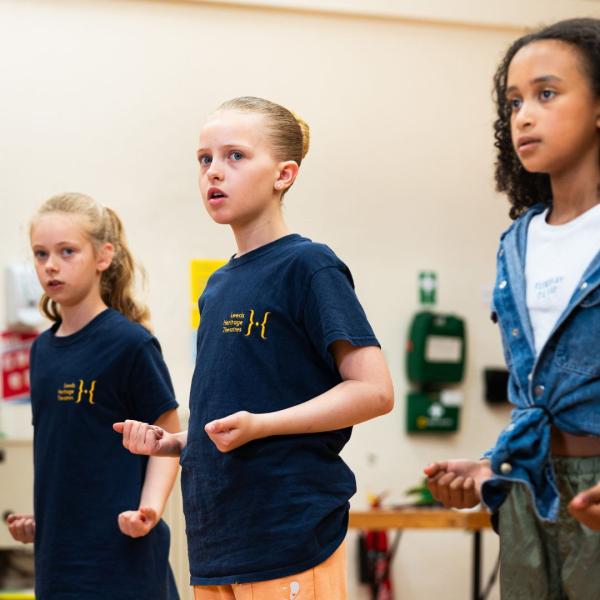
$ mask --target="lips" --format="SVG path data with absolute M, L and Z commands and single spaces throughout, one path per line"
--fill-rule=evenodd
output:
M 212 204 L 217 204 L 228 196 L 220 189 L 216 187 L 210 187 L 207 191 L 207 198 L 208 202 Z
M 64 282 L 63 282 L 59 280 L 52 279 L 52 280 L 47 281 L 46 286 L 50 289 L 56 289 L 64 285 Z
M 517 139 L 517 148 L 520 152 L 522 151 L 526 151 L 533 148 L 542 141 L 538 138 L 530 136 L 522 136 Z

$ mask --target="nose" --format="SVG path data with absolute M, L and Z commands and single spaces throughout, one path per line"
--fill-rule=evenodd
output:
M 47 256 L 47 258 L 44 265 L 45 272 L 49 274 L 54 273 L 56 273 L 58 269 L 55 263 L 55 260 L 51 254 Z
M 522 105 L 517 112 L 514 119 L 514 125 L 520 130 L 526 129 L 531 127 L 534 123 L 534 116 L 532 104 L 531 102 L 523 101 Z
M 223 178 L 223 172 L 222 165 L 220 162 L 213 158 L 206 172 L 208 177 L 209 181 L 221 181 Z

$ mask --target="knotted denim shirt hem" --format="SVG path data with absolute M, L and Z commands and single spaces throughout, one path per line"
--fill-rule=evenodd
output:
M 599 252 L 584 273 L 539 355 L 535 355 L 534 336 L 526 305 L 525 261 L 528 227 L 532 217 L 544 210 L 547 206 L 539 204 L 531 208 L 502 235 L 497 257 L 497 277 L 493 293 L 492 316 L 500 329 L 506 363 L 509 370 L 508 398 L 515 407 L 511 414 L 511 422 L 501 433 L 494 447 L 483 455 L 490 460 L 494 475 L 481 486 L 482 502 L 494 512 L 504 500 L 513 482 L 524 482 L 533 498 L 535 510 L 542 520 L 556 521 L 559 513 L 559 495 L 552 467 L 550 452 L 551 425 L 574 435 L 600 435 L 600 262 Z

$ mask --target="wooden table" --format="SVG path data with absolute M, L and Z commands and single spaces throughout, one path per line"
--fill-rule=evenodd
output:
M 472 600 L 479 600 L 481 584 L 481 530 L 491 528 L 491 522 L 489 513 L 482 511 L 460 511 L 437 508 L 411 508 L 394 510 L 384 509 L 374 509 L 363 511 L 350 511 L 349 528 L 372 530 L 379 530 L 394 529 L 398 530 L 411 529 L 462 529 L 473 533 L 472 570 Z

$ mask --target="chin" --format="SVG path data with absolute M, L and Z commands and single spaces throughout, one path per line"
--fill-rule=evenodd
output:
M 52 293 L 54 292 L 47 290 L 43 290 L 45 291 L 45 295 L 51 300 L 55 302 L 60 302 L 60 294 Z
M 527 172 L 534 174 L 541 174 L 548 173 L 547 165 L 540 161 L 532 160 L 521 160 L 522 165 Z
M 212 220 L 216 223 L 226 225 L 234 225 L 239 218 L 239 215 L 238 215 L 228 207 L 223 206 L 207 211 Z
M 216 223 L 222 225 L 232 225 L 232 221 L 231 218 L 230 218 L 225 215 L 214 214 L 210 214 L 211 219 Z

